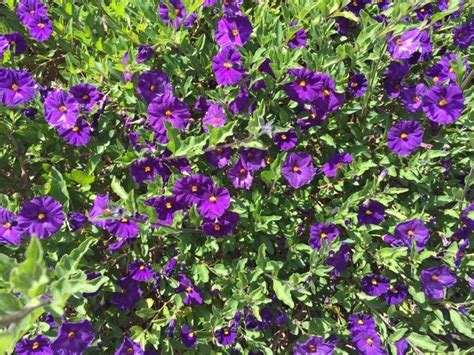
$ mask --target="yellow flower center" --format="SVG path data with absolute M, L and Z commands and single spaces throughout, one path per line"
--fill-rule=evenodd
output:
M 330 90 L 326 89 L 325 90 L 324 88 L 323 93 L 325 96 L 329 96 L 330 94 Z
M 11 88 L 13 91 L 17 91 L 19 88 L 19 86 L 15 83 L 14 82 L 11 86 Z
M 316 346 L 314 344 L 310 344 L 309 347 L 310 351 L 313 352 L 316 350 Z
M 147 172 L 151 172 L 151 170 L 152 170 L 150 166 L 145 166 L 144 171 Z
M 232 63 L 228 62 L 224 62 L 224 64 L 223 64 L 225 68 L 229 69 L 232 68 Z
M 366 341 L 366 343 L 370 346 L 372 346 L 373 342 L 374 341 L 370 338 L 369 337 Z
M 223 331 L 224 335 L 229 335 L 230 333 L 229 329 L 225 328 Z
M 434 78 L 433 76 L 433 82 L 437 83 L 437 81 L 438 83 L 440 79 L 438 78 L 440 77 L 435 76 Z
M 239 35 L 239 33 L 238 29 L 233 29 L 232 31 L 232 35 L 235 37 Z
M 168 109 L 168 110 L 165 111 L 165 115 L 167 116 L 171 116 L 172 115 L 172 111 Z
M 82 100 L 85 101 L 89 100 L 89 96 L 86 94 L 85 93 L 82 97 Z
M 198 186 L 197 185 L 194 185 L 191 187 L 191 191 L 194 193 L 198 191 Z
M 37 217 L 40 221 L 45 219 L 46 217 L 47 216 L 43 213 L 39 213 Z
M 366 210 L 365 214 L 366 212 L 366 216 L 367 214 L 369 216 L 373 214 L 374 213 L 370 210 Z
M 12 225 L 8 222 L 6 222 L 2 225 L 4 229 L 9 229 L 11 226 Z
M 37 27 L 40 29 L 43 29 L 45 26 L 45 24 L 43 23 L 38 23 Z
M 247 173 L 247 170 L 245 168 L 241 168 L 239 171 L 241 175 L 242 174 L 243 175 Z
M 355 7 L 359 6 L 358 5 L 357 1 L 352 1 L 352 5 Z
M 364 323 L 365 322 L 361 319 L 359 319 L 357 323 L 360 325 L 363 325 Z
M 128 218 L 122 218 L 121 221 L 123 223 L 128 223 L 129 222 Z
M 372 286 L 373 285 L 377 285 L 378 284 L 377 280 L 373 279 L 371 281 Z
M 150 87 L 150 91 L 154 92 L 154 90 L 155 92 L 157 88 L 156 85 L 152 84 Z
M 190 286 L 189 285 L 186 289 L 187 292 L 192 292 L 193 290 L 194 289 Z
M 217 147 L 216 152 L 220 154 L 221 152 L 222 154 L 223 150 L 222 148 L 218 148 Z
M 396 288 L 392 288 L 391 291 L 392 293 L 397 294 L 398 294 L 398 290 Z
M 179 8 L 175 8 L 175 13 L 177 16 L 180 12 L 180 9 Z
M 77 132 L 81 129 L 76 125 L 72 128 L 72 131 Z
M 64 112 L 68 111 L 67 110 L 66 106 L 64 105 L 59 106 L 59 111 Z
M 402 39 L 400 38 L 396 40 L 396 45 L 401 46 L 403 43 Z
M 301 80 L 299 83 L 300 86 L 302 87 L 306 87 L 307 84 L 305 80 Z
M 74 331 L 72 331 L 68 333 L 68 338 L 74 338 L 76 335 Z
M 414 103 L 418 103 L 419 101 L 419 97 L 418 96 L 414 96 L 412 99 L 413 104 Z
M 298 166 L 294 166 L 292 169 L 293 173 L 294 171 L 295 173 L 300 171 L 300 168 Z
M 219 223 L 215 223 L 214 226 L 214 230 L 216 231 L 220 231 L 221 229 L 221 227 Z
M 449 70 L 449 72 L 454 73 L 454 71 L 455 71 L 453 67 L 450 67 Z
M 217 198 L 213 195 L 211 196 L 210 196 L 208 200 L 211 202 L 215 203 L 217 200 Z
M 127 353 L 132 354 L 134 353 L 134 349 L 132 347 L 128 347 L 130 348 L 127 348 Z
M 37 342 L 35 342 L 33 343 L 31 348 L 33 349 L 31 350 L 35 350 L 39 348 L 40 344 Z
M 359 84 L 355 82 L 351 82 L 350 86 L 353 88 L 357 87 L 358 85 Z
M 143 271 L 144 269 L 145 271 L 145 266 L 143 265 L 142 264 L 139 268 L 139 270 Z
M 400 138 L 405 139 L 408 137 L 408 134 L 404 132 L 402 134 L 401 132 Z
M 431 279 L 434 281 L 438 281 L 438 277 L 439 279 L 438 275 L 434 274 L 436 275 L 432 275 Z
M 323 239 L 327 238 L 327 234 L 323 232 L 323 233 L 320 234 L 320 238 Z
M 191 332 L 187 335 L 191 338 L 194 338 L 195 335 L 194 332 Z
M 407 233 L 410 237 L 414 236 L 414 234 L 413 230 L 408 230 Z
M 287 138 L 288 137 L 284 134 L 281 134 L 281 138 L 282 140 L 286 140 Z
M 420 10 L 421 13 L 424 13 L 425 11 L 424 7 L 423 9 L 422 7 Z
M 172 208 L 172 204 L 170 202 L 166 202 L 165 205 L 165 206 L 167 209 L 171 209 Z
M 441 98 L 443 99 L 439 100 L 438 104 L 440 104 L 438 105 L 442 107 L 444 106 L 448 103 L 446 99 L 445 98 Z

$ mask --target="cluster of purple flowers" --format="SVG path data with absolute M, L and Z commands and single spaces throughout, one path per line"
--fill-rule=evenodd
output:
M 48 15 L 47 7 L 39 0 L 20 0 L 20 1 L 17 7 L 17 15 L 20 20 L 27 29 L 31 37 L 39 42 L 43 42 L 47 40 L 51 37 L 53 30 L 53 24 Z

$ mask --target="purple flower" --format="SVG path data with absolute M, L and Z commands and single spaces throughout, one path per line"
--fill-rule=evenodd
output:
M 354 97 L 359 97 L 365 94 L 366 90 L 367 90 L 368 82 L 366 76 L 362 73 L 357 73 L 350 78 L 348 85 L 348 92 Z
M 337 277 L 341 275 L 346 268 L 351 258 L 350 247 L 348 243 L 342 243 L 340 249 L 336 252 L 330 251 L 327 259 L 326 260 L 327 265 L 333 266 L 333 271 L 332 269 L 331 274 Z
M 309 244 L 311 248 L 319 250 L 323 247 L 327 247 L 332 240 L 339 236 L 340 232 L 336 225 L 331 223 L 320 223 L 311 225 L 310 230 L 310 235 Z
M 404 301 L 407 297 L 408 293 L 408 288 L 404 285 L 400 284 L 390 288 L 384 295 L 384 298 L 388 305 L 395 305 L 399 304 Z
M 388 44 L 388 50 L 391 55 L 393 59 L 409 59 L 414 54 L 419 51 L 423 52 L 427 51 L 431 52 L 431 45 L 429 36 L 428 34 L 417 29 L 413 29 L 406 32 L 401 35 L 391 38 Z
M 240 53 L 235 49 L 231 47 L 226 47 L 221 50 L 221 52 L 216 55 L 212 58 L 212 68 L 216 78 L 217 84 L 224 86 L 232 85 L 236 84 L 241 81 L 245 74 L 245 70 L 243 66 Z
M 85 320 L 76 323 L 68 322 L 64 323 L 60 326 L 57 338 L 52 342 L 51 347 L 55 353 L 62 354 L 82 354 L 91 344 L 95 338 L 95 334 L 89 321 Z
M 18 225 L 19 229 L 23 230 L 31 236 L 36 235 L 39 239 L 44 239 L 49 237 L 61 229 L 65 219 L 63 211 L 63 206 L 56 200 L 49 196 L 41 196 L 33 199 L 23 204 L 18 215 Z
M 442 266 L 433 267 L 422 271 L 420 277 L 421 284 L 423 291 L 429 298 L 436 299 L 441 299 L 445 298 L 446 292 L 446 288 L 450 288 L 454 286 L 457 281 L 455 273 L 450 270 L 448 266 L 444 265 L 440 265 Z
M 174 332 L 176 325 L 176 318 L 172 318 L 169 323 L 166 334 L 170 338 L 174 338 Z
M 380 10 L 387 10 L 390 6 L 390 0 L 377 0 L 377 4 Z
M 168 262 L 163 266 L 162 271 L 162 272 L 165 277 L 169 277 L 172 275 L 177 264 L 177 261 L 176 257 L 171 257 Z
M 106 220 L 105 227 L 109 233 L 119 238 L 125 239 L 129 239 L 134 238 L 138 235 L 139 231 L 137 224 L 133 219 L 123 216 L 122 218 L 116 219 L 112 219 Z
M 136 260 L 132 262 L 131 262 L 128 267 L 128 274 L 133 280 L 138 281 L 148 281 L 152 278 L 153 274 L 153 269 L 148 265 L 142 261 Z
M 177 201 L 175 197 L 165 196 L 161 196 L 154 198 L 150 199 L 145 202 L 145 205 L 153 206 L 154 209 L 157 216 L 157 220 L 158 224 L 167 225 L 171 225 L 173 222 L 175 213 L 178 211 L 183 209 L 183 205 Z
M 194 23 L 197 17 L 197 13 L 188 14 L 188 13 L 181 0 L 169 0 L 169 4 L 171 5 L 171 12 L 174 16 L 174 21 L 170 17 L 170 10 L 166 4 L 161 0 L 158 7 L 158 12 L 160 17 L 165 24 L 172 24 L 173 28 L 177 29 L 183 25 L 186 28 L 190 28 Z
M 139 344 L 133 341 L 129 338 L 125 337 L 119 348 L 115 351 L 114 355 L 144 355 L 145 353 L 144 351 Z
M 335 20 L 336 28 L 338 32 L 338 34 L 342 36 L 346 36 L 347 35 L 349 31 L 351 26 L 351 22 L 347 18 L 341 17 L 336 17 Z
M 50 38 L 52 34 L 53 30 L 53 25 L 51 21 L 48 16 L 42 15 L 37 14 L 30 19 L 26 25 L 28 29 L 30 36 L 39 42 L 43 42 Z
M 385 294 L 388 290 L 390 286 L 389 280 L 379 275 L 371 274 L 373 275 L 368 275 L 363 278 L 361 282 L 361 286 L 364 292 L 371 296 L 379 296 Z
M 87 216 L 81 213 L 75 212 L 70 212 L 68 215 L 68 222 L 70 226 L 72 232 L 73 232 L 82 228 L 87 224 L 88 220 Z
M 319 93 L 323 88 L 323 84 L 321 80 L 321 74 L 313 72 L 304 68 L 299 69 L 290 69 L 288 73 L 296 77 L 295 80 L 284 85 L 284 89 L 287 94 L 289 98 L 299 103 L 308 103 L 314 101 Z
M 253 172 L 244 168 L 241 162 L 240 158 L 235 165 L 235 166 L 227 171 L 227 175 L 235 188 L 240 189 L 250 189 L 253 183 Z
M 213 218 L 217 218 L 223 215 L 226 210 L 230 207 L 230 194 L 227 189 L 223 187 L 219 188 L 214 187 L 207 191 L 203 194 L 202 199 L 198 202 L 197 209 L 200 215 L 207 219 Z
M 306 153 L 302 152 L 293 152 L 288 155 L 284 162 L 282 166 L 282 174 L 291 187 L 295 188 L 299 188 L 310 183 L 315 175 L 316 173 L 312 160 L 312 156 Z
M 203 118 L 202 124 L 204 132 L 208 132 L 209 128 L 208 126 L 216 127 L 220 127 L 224 126 L 227 120 L 225 113 L 222 107 L 218 104 L 211 104 Z
M 178 277 L 179 285 L 175 292 L 179 293 L 184 292 L 187 294 L 183 300 L 183 304 L 190 306 L 195 304 L 199 305 L 203 303 L 203 297 L 201 291 L 194 285 L 192 281 L 183 274 L 179 274 Z
M 358 210 L 358 223 L 361 225 L 365 225 L 370 224 L 379 225 L 384 220 L 385 216 L 385 209 L 384 205 L 377 201 L 372 200 L 368 200 L 361 205 Z
M 297 137 L 296 133 L 294 129 L 291 129 L 285 132 L 280 132 L 276 133 L 273 142 L 279 147 L 280 151 L 287 151 L 293 149 L 296 145 L 298 140 Z
M 205 193 L 207 193 L 214 188 L 214 183 L 212 179 L 207 177 L 200 174 L 188 176 L 178 179 L 175 183 L 173 189 L 173 193 L 175 196 L 177 201 L 185 206 L 189 206 L 202 200 Z
M 456 47 L 460 49 L 466 49 L 474 43 L 474 22 L 472 19 L 470 22 L 463 24 L 458 27 L 453 27 L 453 41 Z
M 0 243 L 5 243 L 13 245 L 17 245 L 21 244 L 22 234 L 23 234 L 23 230 L 19 228 L 18 222 L 17 220 L 17 216 L 10 211 L 4 208 L 0 208 Z
M 110 302 L 115 307 L 124 312 L 128 312 L 132 310 L 135 305 L 140 299 L 143 293 L 139 286 L 139 283 L 131 278 L 132 277 L 127 276 L 120 279 L 117 283 L 121 287 L 122 291 L 120 292 L 113 292 Z
M 242 166 L 246 169 L 252 172 L 258 171 L 260 168 L 264 168 L 266 165 L 265 159 L 266 151 L 260 149 L 254 148 L 245 148 L 239 152 L 240 159 L 239 160 Z
M 455 84 L 449 84 L 443 87 L 435 86 L 430 89 L 426 90 L 423 100 L 423 110 L 428 119 L 439 124 L 450 124 L 457 120 L 461 116 L 464 106 L 464 97 L 462 89 Z
M 66 92 L 61 90 L 53 90 L 47 94 L 44 102 L 45 116 L 46 121 L 54 128 L 62 128 L 66 130 L 73 127 L 76 124 L 79 113 L 79 105 L 72 95 L 70 95 Z
M 396 240 L 402 241 L 404 245 L 408 247 L 409 250 L 411 250 L 412 240 L 415 240 L 416 248 L 418 252 L 423 251 L 430 237 L 428 228 L 426 226 L 421 220 L 417 219 L 413 219 L 408 221 L 398 224 L 395 229 L 394 236 Z
M 58 132 L 61 137 L 69 144 L 76 146 L 80 146 L 87 145 L 91 138 L 91 129 L 89 123 L 85 120 L 81 118 L 78 118 L 72 127 L 67 128 L 63 126 L 58 126 Z
M 0 67 L 0 103 L 1 103 L 9 107 L 15 107 L 31 101 L 35 95 L 35 82 L 28 72 L 24 70 L 17 71 Z
M 46 336 L 42 335 L 38 335 L 31 339 L 24 338 L 16 344 L 15 350 L 15 354 L 20 355 L 32 355 L 36 354 L 41 355 L 53 355 L 53 351 L 50 347 L 50 340 Z
M 143 63 L 149 60 L 153 57 L 154 53 L 154 49 L 151 46 L 147 45 L 140 45 L 138 49 L 137 58 L 136 56 L 136 61 L 138 64 Z
M 161 176 L 166 181 L 170 173 L 168 168 L 159 160 L 151 157 L 144 157 L 146 158 L 137 159 L 131 166 L 131 175 L 134 181 L 138 183 L 141 183 L 145 181 L 155 181 L 155 176 L 157 175 Z
M 219 344 L 224 345 L 222 346 L 232 345 L 236 342 L 238 334 L 237 332 L 237 328 L 236 326 L 233 326 L 229 327 L 223 327 L 219 329 L 214 332 L 214 336 Z
M 150 122 L 152 126 L 155 126 L 157 121 L 166 120 L 170 122 L 174 128 L 181 130 L 185 128 L 190 118 L 191 118 L 189 108 L 186 103 L 169 94 L 164 94 L 156 97 L 152 100 L 148 107 L 148 114 L 150 118 Z
M 94 201 L 93 206 L 89 213 L 89 216 L 91 223 L 100 228 L 105 228 L 107 220 L 102 217 L 107 216 L 111 215 L 110 214 L 110 210 L 109 199 L 108 193 L 104 195 L 97 195 Z
M 242 46 L 246 44 L 250 37 L 253 31 L 252 26 L 249 20 L 246 16 L 237 15 L 230 17 L 224 17 L 219 20 L 217 24 L 215 36 L 216 43 L 221 47 L 232 46 Z
M 415 121 L 408 120 L 404 120 L 397 123 L 393 126 L 390 129 L 387 136 L 387 145 L 390 150 L 394 153 L 401 156 L 405 156 L 410 154 L 414 151 L 421 145 L 423 138 L 423 130 L 419 122 Z
M 255 109 L 255 103 L 251 104 L 251 99 L 253 98 L 250 94 L 246 87 L 242 86 L 239 91 L 238 95 L 236 97 L 229 105 L 229 109 L 231 113 L 235 115 L 240 113 L 247 112 L 250 116 Z
M 222 9 L 225 14 L 232 15 L 240 12 L 240 7 L 242 6 L 243 2 L 243 0 L 226 0 L 222 1 Z
M 433 8 L 431 4 L 427 4 L 422 7 L 416 10 L 415 12 L 418 20 L 422 21 L 426 19 L 428 20 L 431 19 L 433 12 Z
M 301 28 L 296 31 L 290 38 L 288 42 L 288 46 L 293 49 L 297 48 L 306 47 L 307 43 L 307 34 L 304 28 Z
M 43 3 L 39 0 L 20 0 L 17 9 L 17 15 L 23 24 L 28 24 L 36 16 L 48 16 L 47 10 Z
M 197 336 L 187 324 L 184 324 L 181 328 L 180 330 L 181 338 L 185 346 L 189 348 L 193 348 L 196 344 L 197 340 Z
M 375 331 L 375 322 L 373 318 L 369 315 L 360 313 L 356 314 L 352 314 L 349 318 L 348 327 L 352 335 L 355 335 L 361 332 L 366 332 Z
M 407 75 L 410 69 L 409 65 L 406 61 L 401 63 L 395 61 L 390 63 L 384 73 L 385 77 L 384 82 L 384 88 L 387 94 L 388 98 L 392 99 L 397 98 L 400 94 L 401 82 L 405 75 Z
M 400 339 L 394 343 L 397 352 L 396 355 L 404 355 L 408 352 L 409 348 L 409 344 L 406 338 L 402 338 Z
M 293 355 L 305 355 L 309 354 L 326 355 L 331 355 L 333 352 L 336 345 L 330 342 L 326 342 L 322 337 L 316 336 L 310 336 L 305 342 L 301 343 L 297 343 L 293 348 Z
M 27 51 L 28 46 L 27 42 L 21 34 L 17 32 L 13 32 L 8 34 L 0 35 L 0 59 L 3 54 L 7 49 L 11 52 L 13 56 L 17 56 Z
M 473 214 L 474 208 L 474 202 L 472 202 L 462 211 L 461 215 L 461 219 L 465 224 L 469 230 L 473 231 L 474 229 L 474 212 Z
M 347 10 L 348 10 L 358 16 L 361 10 L 364 9 L 367 4 L 371 2 L 370 0 L 351 0 L 347 6 Z
M 97 89 L 95 86 L 86 83 L 82 83 L 73 86 L 69 89 L 74 98 L 87 112 L 92 110 L 94 106 L 102 100 L 103 96 Z
M 164 94 L 172 94 L 173 90 L 171 83 L 169 81 L 168 76 L 163 72 L 158 70 L 144 71 L 139 77 L 137 85 L 137 91 L 140 96 L 149 104 L 156 96 Z
M 233 153 L 233 152 L 232 148 L 228 147 L 223 148 L 221 147 L 216 147 L 214 150 L 210 151 L 206 151 L 204 156 L 207 162 L 212 166 L 216 168 L 222 168 L 229 164 L 231 161 L 231 157 Z
M 360 354 L 369 355 L 385 355 L 386 353 L 385 349 L 382 346 L 382 342 L 378 334 L 374 331 L 370 331 L 366 332 L 359 332 L 352 337 L 351 341 L 354 345 Z
M 205 114 L 209 108 L 213 103 L 213 102 L 205 98 L 204 96 L 200 95 L 196 101 L 194 106 L 194 110 L 201 114 Z
M 347 153 L 335 153 L 323 166 L 323 171 L 327 177 L 335 177 L 338 169 L 340 168 L 342 164 L 348 164 L 352 162 L 352 158 L 351 154 Z
M 239 221 L 240 217 L 236 212 L 226 211 L 221 217 L 217 218 L 213 218 L 209 219 L 205 218 L 202 223 L 202 231 L 205 233 L 214 237 L 223 237 L 232 234 Z
M 414 86 L 402 87 L 400 93 L 401 101 L 407 110 L 412 113 L 418 112 L 422 106 L 422 99 L 425 92 L 427 88 L 423 83 L 421 83 Z

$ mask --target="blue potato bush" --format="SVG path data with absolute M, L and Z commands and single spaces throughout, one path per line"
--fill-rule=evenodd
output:
M 474 260 L 470 242 L 474 230 L 473 95 L 473 3 L 466 1 L 222 0 L 173 0 L 151 1 L 117 0 L 5 0 L 0 10 L 0 353 L 87 354 L 287 354 L 374 354 L 473 353 L 473 319 Z

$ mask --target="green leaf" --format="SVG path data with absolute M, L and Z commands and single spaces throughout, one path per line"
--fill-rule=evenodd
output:
M 451 320 L 454 326 L 459 332 L 460 334 L 468 337 L 472 339 L 474 339 L 473 325 L 472 321 L 471 321 L 460 315 L 458 311 L 451 309 L 449 312 Z
M 12 289 L 16 292 L 20 292 L 32 298 L 43 294 L 44 286 L 48 281 L 48 278 L 46 274 L 46 267 L 43 258 L 43 250 L 40 242 L 36 237 L 32 237 L 25 254 L 25 260 L 16 267 L 12 269 L 10 276 L 10 281 Z
M 62 203 L 66 210 L 69 208 L 69 199 L 70 199 L 66 184 L 66 182 L 63 177 L 61 173 L 52 165 L 50 175 L 50 185 L 49 194 L 57 200 Z
M 447 347 L 436 342 L 428 336 L 412 332 L 408 337 L 408 341 L 418 347 L 425 350 L 436 353 L 440 353 L 444 352 L 447 348 Z
M 232 121 L 221 127 L 216 128 L 216 127 L 209 126 L 210 140 L 210 145 L 213 146 L 217 145 L 224 142 L 229 137 L 233 135 L 233 131 L 237 123 L 237 121 Z
M 79 265 L 84 255 L 89 251 L 91 246 L 95 244 L 97 240 L 89 238 L 83 242 L 68 255 L 64 255 L 57 264 L 55 268 L 56 274 L 58 277 L 62 277 L 68 275 L 66 274 L 71 274 L 77 271 Z
M 128 194 L 125 190 L 120 183 L 120 182 L 115 175 L 112 179 L 111 186 L 112 190 L 123 200 L 126 201 L 128 198 Z
M 263 243 L 259 246 L 258 250 L 256 262 L 257 265 L 261 270 L 265 270 L 266 262 L 266 245 L 267 244 Z
M 204 135 L 196 136 L 198 137 L 192 136 L 185 139 L 185 140 L 181 141 L 179 146 L 174 152 L 174 156 L 178 157 L 183 156 L 190 157 L 203 154 L 204 150 L 202 149 L 207 145 L 208 135 Z
M 71 173 L 65 174 L 68 179 L 73 181 L 79 184 L 84 186 L 92 184 L 95 180 L 95 179 L 94 175 L 89 175 L 84 172 L 80 170 L 78 170 L 74 169 Z
M 173 153 L 175 153 L 179 148 L 181 144 L 181 140 L 180 136 L 179 131 L 172 126 L 167 120 L 164 120 L 164 124 L 167 130 L 167 136 L 169 141 L 167 145 L 167 148 Z
M 294 302 L 292 298 L 289 286 L 274 278 L 273 281 L 273 288 L 278 299 L 282 301 L 284 303 L 291 308 L 294 308 Z

